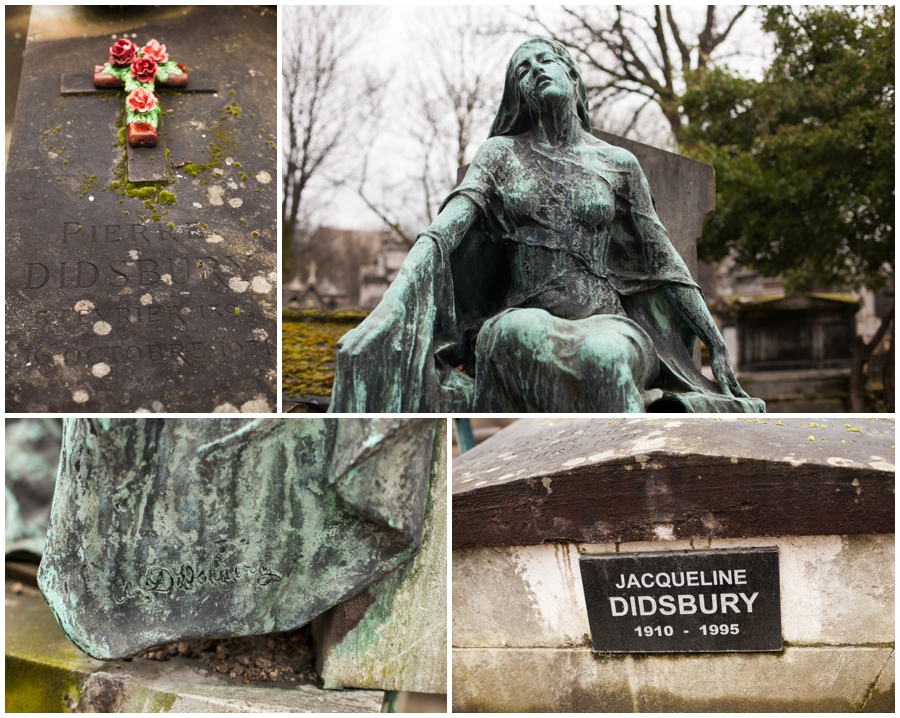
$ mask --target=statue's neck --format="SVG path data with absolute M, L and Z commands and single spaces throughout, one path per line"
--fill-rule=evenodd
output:
M 580 141 L 583 130 L 580 119 L 576 113 L 574 99 L 566 102 L 550 103 L 544 107 L 540 113 L 533 113 L 534 121 L 533 130 L 536 140 L 555 146 L 563 146 L 576 144 Z

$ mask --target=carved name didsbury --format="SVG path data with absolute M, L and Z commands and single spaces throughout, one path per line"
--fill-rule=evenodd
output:
M 229 568 L 196 566 L 189 564 L 183 564 L 178 568 L 155 566 L 147 569 L 136 584 L 119 577 L 113 582 L 112 599 L 119 604 L 136 598 L 151 602 L 155 597 L 170 596 L 178 592 L 194 592 L 243 580 L 256 587 L 265 587 L 281 581 L 283 577 L 262 562 L 256 563 L 240 563 Z
M 162 284 L 170 286 L 212 281 L 230 289 L 236 276 L 244 280 L 249 272 L 267 270 L 261 263 L 250 255 L 228 254 L 223 257 L 196 252 L 185 255 L 183 239 L 188 238 L 210 238 L 211 233 L 197 225 L 174 228 L 162 224 L 98 225 L 84 225 L 78 222 L 64 221 L 61 232 L 61 245 L 78 253 L 64 260 L 21 262 L 16 270 L 15 284 L 25 289 L 35 290 L 82 289 L 93 287 L 150 287 Z M 109 254 L 101 260 L 86 254 L 114 250 L 116 244 L 134 246 L 124 255 Z

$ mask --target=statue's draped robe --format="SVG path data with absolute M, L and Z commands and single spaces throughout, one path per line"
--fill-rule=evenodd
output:
M 671 411 L 716 412 L 763 412 L 763 402 L 722 395 L 717 384 L 704 377 L 691 359 L 696 336 L 672 304 L 664 289 L 675 284 L 698 289 L 657 216 L 646 178 L 632 154 L 593 138 L 581 146 L 560 153 L 535 145 L 526 135 L 490 138 L 478 151 L 462 184 L 451 193 L 442 207 L 463 197 L 477 207 L 478 219 L 461 240 L 431 227 L 421 235 L 380 304 L 363 323 L 340 340 L 331 412 L 609 411 L 601 395 L 583 389 L 591 385 L 591 367 L 577 351 L 569 351 L 592 333 L 623 338 L 636 350 L 635 379 L 645 404 Z M 529 309 L 521 356 L 491 355 L 499 321 L 521 309 Z M 574 378 L 569 387 L 541 381 L 541 375 Z M 525 387 L 527 397 L 510 396 L 509 386 Z M 555 346 L 559 351 L 534 351 L 539 346 Z

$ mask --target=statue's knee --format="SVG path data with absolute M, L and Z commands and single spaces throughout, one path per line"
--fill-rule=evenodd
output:
M 634 355 L 634 349 L 628 340 L 616 334 L 593 334 L 586 337 L 582 345 L 582 358 L 594 366 L 617 376 L 623 370 L 629 371 Z
M 523 309 L 506 313 L 497 319 L 491 328 L 490 354 L 494 354 L 499 352 L 504 354 L 515 353 L 521 346 L 527 334 L 534 330 L 537 319 L 534 315 L 536 310 Z

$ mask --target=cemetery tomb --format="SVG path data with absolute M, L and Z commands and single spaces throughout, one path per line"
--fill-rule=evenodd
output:
M 453 710 L 461 711 L 693 712 L 698 711 L 893 711 L 894 702 L 894 421 L 889 419 L 792 417 L 783 419 L 727 417 L 665 419 L 522 419 L 453 461 Z

